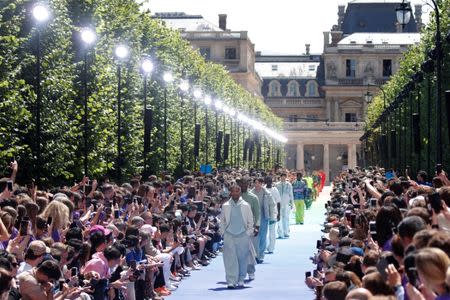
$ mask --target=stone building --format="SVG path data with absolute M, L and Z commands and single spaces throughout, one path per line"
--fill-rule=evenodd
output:
M 285 121 L 285 135 L 289 140 L 286 146 L 286 167 L 309 171 L 321 169 L 332 178 L 343 169 L 364 163 L 359 139 L 362 135 L 367 104 L 364 96 L 368 91 L 374 95 L 380 92 L 379 86 L 386 82 L 397 70 L 403 53 L 409 46 L 418 42 L 420 38 L 421 16 L 421 6 L 415 6 L 415 15 L 404 29 L 397 25 L 395 8 L 402 2 L 398 0 L 356 0 L 338 8 L 338 23 L 329 31 L 324 33 L 324 49 L 322 55 L 310 55 L 308 44 L 304 55 L 292 56 L 278 56 L 256 55 L 256 70 L 263 79 L 262 93 L 267 105 Z
M 255 71 L 255 47 L 249 38 L 247 31 L 232 31 L 227 28 L 227 14 L 219 14 L 219 19 L 218 26 L 206 20 L 200 15 L 190 15 L 180 12 L 172 13 L 156 13 L 154 17 L 161 19 L 169 26 L 180 31 L 183 38 L 189 41 L 193 47 L 198 50 L 205 59 L 211 61 L 224 65 L 229 71 L 233 79 L 253 95 L 262 98 L 261 93 L 262 80 Z

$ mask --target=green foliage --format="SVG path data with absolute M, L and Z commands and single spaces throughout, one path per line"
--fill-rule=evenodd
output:
M 390 159 L 389 167 L 396 166 L 400 168 L 410 165 L 414 170 L 423 169 L 432 172 L 434 166 L 436 121 L 437 117 L 435 104 L 436 94 L 436 73 L 424 75 L 425 79 L 422 83 L 416 85 L 414 91 L 410 94 L 411 100 L 405 100 L 401 107 L 402 113 L 400 118 L 399 108 L 396 115 L 392 114 L 388 121 L 383 125 L 390 130 L 397 130 L 397 146 L 401 151 L 398 160 Z M 430 16 L 430 23 L 423 29 L 420 43 L 410 48 L 404 55 L 397 73 L 382 87 L 386 94 L 387 106 L 402 91 L 404 86 L 411 80 L 411 76 L 420 69 L 421 63 L 428 59 L 427 52 L 435 46 L 436 25 L 434 12 Z M 445 40 L 445 35 L 450 31 L 450 18 L 448 12 L 450 8 L 450 0 L 438 1 L 441 14 L 441 28 L 443 44 L 442 86 L 443 92 L 449 89 L 450 79 L 450 46 Z M 369 106 L 366 118 L 367 129 L 371 127 L 383 111 L 383 97 L 380 93 Z M 419 113 L 420 119 L 420 129 L 421 151 L 420 156 L 413 151 L 411 113 Z M 445 111 L 445 104 L 443 99 L 442 116 L 442 138 L 444 150 L 444 165 L 450 165 L 450 157 L 446 154 L 450 150 L 448 137 L 447 118 Z M 379 127 L 372 136 L 370 142 L 374 149 L 381 132 Z M 380 153 L 376 153 L 375 161 L 380 162 Z M 428 120 L 428 109 L 432 117 Z M 428 127 L 430 127 L 430 137 L 428 133 Z M 388 135 L 388 142 L 391 142 Z
M 33 1 L 19 0 L 8 0 L 0 5 L 0 164 L 5 165 L 13 155 L 19 160 L 22 180 L 36 175 L 36 150 L 36 50 L 39 33 L 42 58 L 42 105 L 41 116 L 42 136 L 41 181 L 54 184 L 71 181 L 82 176 L 83 171 L 84 129 L 84 83 L 86 78 L 88 95 L 88 127 L 89 176 L 115 175 L 117 166 L 117 102 L 118 68 L 120 64 L 122 75 L 122 108 L 123 180 L 144 169 L 143 146 L 143 80 L 138 66 L 142 55 L 151 55 L 157 68 L 149 82 L 147 99 L 154 112 L 152 138 L 152 150 L 148 158 L 149 172 L 156 173 L 163 169 L 163 103 L 165 94 L 168 105 L 168 169 L 172 172 L 180 167 L 180 118 L 184 120 L 185 158 L 185 167 L 198 167 L 199 162 L 193 160 L 194 108 L 193 99 L 185 99 L 183 109 L 179 106 L 181 99 L 176 87 L 165 88 L 161 78 L 163 73 L 170 70 L 177 78 L 186 77 L 193 84 L 229 105 L 256 117 L 272 128 L 281 128 L 282 123 L 261 100 L 251 95 L 233 80 L 223 66 L 207 62 L 175 31 L 168 28 L 160 21 L 154 19 L 133 0 L 51 0 L 52 18 L 48 23 L 38 28 L 31 19 L 30 12 Z M 85 49 L 80 41 L 79 30 L 86 26 L 95 26 L 98 38 L 93 49 Z M 131 57 L 127 62 L 119 63 L 114 59 L 113 50 L 117 43 L 127 44 L 131 50 Z M 215 113 L 210 109 L 209 162 L 214 161 L 215 129 Z M 206 141 L 204 128 L 205 109 L 199 106 L 197 110 L 197 122 L 202 124 L 202 141 Z M 87 78 L 83 76 L 85 54 L 88 67 Z M 227 118 L 225 131 L 230 132 L 230 122 Z M 236 148 L 236 135 L 232 135 L 232 145 Z M 203 146 L 199 160 L 204 162 Z

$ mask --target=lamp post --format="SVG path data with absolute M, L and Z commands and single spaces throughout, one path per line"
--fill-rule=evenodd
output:
M 167 85 L 173 82 L 173 76 L 170 72 L 166 72 L 163 76 L 163 80 L 165 81 L 164 98 L 164 126 L 164 171 L 167 171 L 168 168 L 167 163 L 168 163 L 167 158 L 168 153 L 167 152 L 167 146 L 168 148 L 167 141 Z
M 212 100 L 210 97 L 211 96 L 206 95 L 204 98 L 204 103 L 206 104 L 205 109 L 205 165 L 208 165 L 209 163 L 209 125 L 208 106 L 211 104 Z
M 193 95 L 195 100 L 194 105 L 194 130 L 200 130 L 200 124 L 197 124 L 197 101 L 200 101 L 202 98 L 203 94 L 201 90 L 197 88 L 195 90 L 194 88 Z M 198 156 L 199 151 L 198 146 L 199 146 L 196 142 L 196 135 L 195 133 L 194 140 L 194 152 L 192 166 L 193 170 L 196 167 Z
M 219 117 L 218 114 L 221 109 L 222 111 L 223 105 L 222 101 L 221 101 L 217 99 L 217 100 L 214 101 L 215 115 L 215 126 L 216 146 L 216 168 L 219 169 L 219 163 L 221 162 L 222 158 L 220 152 L 219 145 L 223 144 L 222 143 L 219 139 L 218 121 Z
M 118 76 L 118 80 L 117 109 L 118 120 L 117 133 L 117 150 L 118 154 L 117 159 L 117 180 L 120 184 L 122 177 L 121 169 L 122 163 L 122 154 L 121 133 L 122 135 L 121 129 L 122 125 L 121 124 L 121 63 L 126 60 L 129 55 L 129 50 L 127 46 L 123 45 L 117 45 L 114 52 L 116 57 L 118 61 L 117 68 Z
M 37 3 L 32 10 L 32 15 L 36 23 L 37 27 L 36 64 L 36 79 L 35 86 L 37 99 L 36 100 L 36 163 L 35 167 L 36 173 L 36 178 L 38 184 L 40 182 L 41 170 L 41 106 L 42 102 L 41 83 L 41 59 L 40 30 L 41 25 L 48 21 L 50 17 L 50 12 L 49 8 L 45 5 L 41 3 Z
M 88 77 L 87 79 L 88 73 L 88 63 L 87 59 L 89 47 L 95 42 L 96 38 L 95 31 L 89 28 L 83 28 L 80 33 L 81 39 L 84 44 L 84 58 L 83 79 L 84 101 L 84 175 L 88 177 L 88 90 L 87 85 Z
M 147 175 L 147 170 L 148 162 L 147 164 L 148 153 L 150 141 L 149 142 L 150 136 L 150 132 L 148 132 L 148 134 L 146 129 L 147 127 L 147 122 L 149 122 L 149 120 L 147 120 L 147 82 L 148 76 L 150 76 L 154 68 L 152 61 L 147 57 L 144 57 L 141 63 L 141 68 L 143 75 L 143 84 L 144 92 L 143 90 L 144 96 L 143 94 L 144 100 L 143 110 L 144 130 L 144 147 L 143 151 L 144 167 L 144 174 Z M 147 137 L 146 132 L 148 135 Z
M 442 83 L 442 53 L 443 55 L 442 46 L 442 41 L 440 23 L 440 13 L 438 4 L 438 0 L 431 0 L 432 4 L 435 14 L 436 28 L 435 41 L 435 50 L 429 53 L 430 57 L 436 59 L 436 97 L 435 101 L 436 117 L 436 130 L 435 134 L 436 150 L 436 159 L 435 163 L 438 164 L 442 163 L 442 101 L 441 97 Z M 409 22 L 411 14 L 411 8 L 408 3 L 404 0 L 400 6 L 396 10 L 397 16 L 397 20 L 403 27 Z
M 184 168 L 185 159 L 184 152 L 184 123 L 184 116 L 183 112 L 180 116 L 180 149 L 181 169 L 183 172 Z M 185 94 L 189 91 L 189 83 L 185 80 L 183 80 L 179 85 L 179 87 L 182 92 L 182 94 L 180 102 L 180 109 L 182 113 L 184 110 L 184 98 Z

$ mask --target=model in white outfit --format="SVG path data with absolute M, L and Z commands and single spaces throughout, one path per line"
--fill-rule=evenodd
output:
M 276 209 L 274 211 L 275 215 L 273 217 L 274 221 L 279 219 L 279 215 L 278 206 L 280 206 L 281 200 L 280 194 L 277 188 L 273 186 L 272 185 L 272 179 L 270 179 L 270 183 L 269 185 L 268 178 L 266 178 L 267 190 L 271 193 L 272 197 L 276 205 Z M 267 252 L 270 254 L 274 252 L 276 239 L 276 226 L 277 222 L 270 222 L 269 225 L 269 230 Z
M 289 237 L 289 218 L 291 207 L 294 207 L 293 191 L 291 183 L 286 180 L 287 176 L 284 172 L 281 176 L 281 180 L 276 186 L 280 194 L 281 201 L 280 204 L 280 221 L 276 224 L 278 224 L 278 238 L 285 238 Z
M 222 207 L 220 229 L 220 233 L 224 236 L 223 257 L 228 288 L 233 288 L 237 285 L 243 288 L 245 279 L 247 272 L 247 267 L 251 259 L 255 260 L 255 252 L 249 237 L 254 234 L 253 220 L 253 216 L 250 205 L 240 197 L 241 191 L 240 186 L 233 186 L 230 191 L 231 193 L 231 199 L 224 203 Z

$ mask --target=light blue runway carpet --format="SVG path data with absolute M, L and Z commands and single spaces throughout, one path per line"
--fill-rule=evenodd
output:
M 191 271 L 191 277 L 183 279 L 178 289 L 166 299 L 175 300 L 180 299 L 184 300 L 197 299 L 225 299 L 230 300 L 237 299 L 241 300 L 250 299 L 268 300 L 273 299 L 292 299 L 305 300 L 314 299 L 314 292 L 304 285 L 305 272 L 313 270 L 314 266 L 309 258 L 316 250 L 316 240 L 321 238 L 320 224 L 324 222 L 324 203 L 329 199 L 330 187 L 325 187 L 319 198 L 313 204 L 310 210 L 305 211 L 305 225 L 291 225 L 291 234 L 289 239 L 277 239 L 274 255 L 266 255 L 263 264 L 257 265 L 256 280 L 247 283 L 243 289 L 228 290 L 226 286 L 223 262 L 221 255 L 211 261 L 210 265 L 198 271 Z

